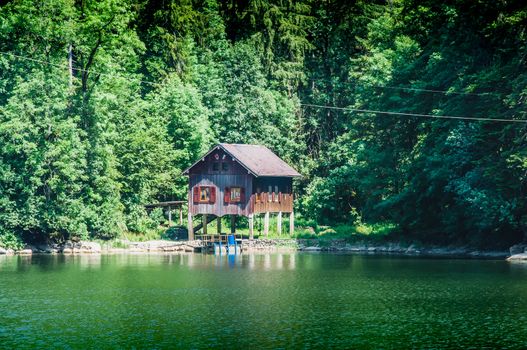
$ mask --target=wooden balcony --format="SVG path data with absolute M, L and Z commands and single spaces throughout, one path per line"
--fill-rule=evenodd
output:
M 277 212 L 293 212 L 293 200 L 294 194 L 263 192 L 258 194 L 252 194 L 250 202 L 254 213 Z

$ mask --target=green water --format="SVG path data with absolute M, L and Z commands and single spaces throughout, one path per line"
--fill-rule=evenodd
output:
M 294 254 L 246 255 L 232 259 L 197 254 L 193 255 L 131 255 L 0 257 L 0 348 L 211 348 L 483 348 L 527 348 L 527 265 L 515 265 L 500 261 L 431 259 L 327 254 Z

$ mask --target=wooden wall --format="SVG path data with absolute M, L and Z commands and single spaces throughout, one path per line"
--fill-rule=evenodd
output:
M 230 215 L 240 215 L 247 216 L 252 213 L 251 202 L 251 195 L 253 179 L 253 175 L 249 174 L 247 170 L 221 150 L 212 153 L 190 170 L 189 178 L 189 207 L 192 215 L 201 214 L 212 214 L 217 216 Z M 216 186 L 216 200 L 214 204 L 203 203 L 193 204 L 193 189 L 195 185 L 202 186 Z M 224 192 L 226 187 L 243 187 L 245 190 L 245 200 L 240 203 L 224 203 Z M 228 164 L 228 171 L 222 171 L 220 166 L 220 171 L 213 171 L 213 162 L 224 162 Z
M 278 212 L 282 212 L 287 213 L 293 211 L 293 195 L 284 193 L 269 193 L 265 192 L 258 195 L 254 194 L 251 197 L 252 205 L 251 205 L 254 209 L 253 213 Z
M 292 178 L 282 177 L 255 177 L 236 161 L 220 149 L 210 154 L 192 168 L 189 174 L 189 209 L 192 215 L 203 214 L 210 214 L 218 216 L 231 215 L 240 215 L 247 216 L 252 213 L 277 212 L 291 212 L 293 209 Z M 194 186 L 216 186 L 216 203 L 193 203 L 193 190 Z M 245 189 L 245 200 L 240 203 L 225 203 L 224 198 L 225 187 L 241 187 Z M 220 163 L 218 172 L 213 170 L 213 162 Z M 222 162 L 228 163 L 228 169 L 224 172 L 221 167 Z M 273 187 L 269 193 L 269 186 Z M 257 199 L 257 190 L 260 194 Z

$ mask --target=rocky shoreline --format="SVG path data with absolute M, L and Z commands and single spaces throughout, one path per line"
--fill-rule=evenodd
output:
M 288 251 L 350 253 L 371 254 L 385 254 L 415 256 L 505 259 L 512 261 L 527 261 L 527 246 L 521 244 L 511 247 L 509 251 L 486 251 L 465 247 L 425 247 L 412 244 L 408 245 L 397 243 L 374 244 L 370 243 L 350 243 L 342 239 L 327 240 L 307 239 L 268 239 L 242 240 L 242 252 L 259 252 Z M 176 241 L 160 240 L 141 242 L 134 242 L 122 240 L 117 242 L 119 247 L 109 244 L 88 241 L 74 242 L 67 242 L 62 245 L 37 245 L 27 246 L 23 249 L 18 251 L 0 248 L 0 255 L 62 254 L 80 254 L 163 253 L 188 253 L 199 252 L 203 246 L 203 242 L 199 240 L 191 241 Z
M 118 242 L 120 247 L 114 247 L 109 244 L 101 244 L 97 242 L 87 241 L 73 242 L 69 241 L 61 245 L 55 244 L 49 245 L 45 244 L 35 245 L 27 245 L 24 249 L 17 251 L 0 247 L 0 255 L 20 255 L 43 254 L 104 254 L 127 253 L 142 253 L 165 252 L 172 252 L 189 253 L 194 251 L 202 246 L 202 241 L 188 241 L 190 242 L 161 240 L 141 242 L 123 241 Z

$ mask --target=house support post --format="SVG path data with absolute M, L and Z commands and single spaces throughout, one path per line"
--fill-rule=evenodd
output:
M 294 233 L 294 211 L 291 211 L 290 216 L 290 220 L 289 225 L 290 227 L 289 226 L 290 235 L 293 235 Z
M 193 224 L 192 215 L 189 209 L 188 216 L 188 240 L 192 241 L 193 240 L 194 240 Z
M 203 234 L 206 235 L 207 235 L 208 218 L 207 216 L 208 216 L 207 214 L 203 214 L 202 217 L 202 226 Z
M 264 234 L 267 238 L 268 237 L 269 231 L 269 221 L 270 213 L 267 211 L 264 216 Z
M 221 234 L 222 229 L 221 224 L 221 217 L 218 216 L 217 219 L 217 233 L 220 234 Z
M 235 234 L 236 226 L 235 228 L 236 222 L 236 215 L 232 215 L 231 218 L 231 234 Z
M 168 215 L 169 227 L 173 226 L 172 225 L 172 217 L 171 206 L 168 206 Z
M 280 211 L 277 216 L 277 231 L 278 235 L 281 235 L 282 233 L 282 212 Z
M 183 225 L 183 209 L 181 204 L 179 207 L 179 224 L 180 226 Z
M 253 240 L 254 238 L 254 214 L 250 213 L 248 217 L 249 229 L 249 236 L 250 240 Z

